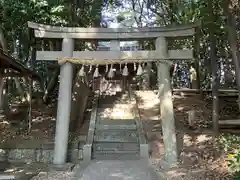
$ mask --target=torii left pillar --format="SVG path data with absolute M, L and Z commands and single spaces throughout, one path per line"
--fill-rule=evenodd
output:
M 66 162 L 68 145 L 69 125 L 70 119 L 71 103 L 72 91 L 72 87 L 73 69 L 72 64 L 67 62 L 60 66 L 60 82 L 59 89 L 58 102 L 57 113 L 56 132 L 55 139 L 54 156 L 53 163 L 56 165 L 64 165 Z M 62 47 L 63 55 L 66 57 L 72 57 L 74 48 L 73 45 L 73 39 L 65 38 L 64 38 L 62 43 Z
M 157 64 L 158 70 L 158 81 L 160 100 L 160 108 L 162 124 L 163 137 L 164 145 L 164 151 L 165 160 L 167 164 L 168 167 L 172 167 L 176 166 L 178 161 L 177 140 L 175 125 L 174 110 L 173 108 L 172 95 L 171 87 L 170 74 L 169 72 L 170 66 L 166 59 L 165 62 L 159 63 Z M 156 41 L 156 50 L 166 57 L 168 56 L 167 43 L 166 38 L 164 37 L 158 37 Z

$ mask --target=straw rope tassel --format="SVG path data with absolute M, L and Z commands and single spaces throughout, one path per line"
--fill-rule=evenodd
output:
M 99 74 L 98 65 L 97 65 L 94 72 L 93 77 L 99 77 Z
M 141 64 L 139 63 L 136 75 L 140 76 L 141 75 L 142 75 L 143 70 Z
M 127 63 L 126 63 L 123 70 L 122 75 L 124 76 L 128 76 L 128 70 Z
M 91 66 L 90 64 L 88 73 L 90 73 L 92 70 L 92 64 Z
M 85 76 L 84 66 L 83 64 L 79 72 L 79 76 L 83 76 L 81 77 Z
M 106 68 L 105 71 L 107 74 L 108 70 L 108 64 L 106 64 Z
M 137 70 L 136 63 L 134 63 L 134 71 L 136 71 Z
M 113 65 L 111 63 L 110 69 L 108 73 L 108 78 L 113 78 L 114 76 Z

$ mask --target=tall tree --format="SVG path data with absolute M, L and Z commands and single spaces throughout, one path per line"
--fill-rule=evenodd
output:
M 235 69 L 236 79 L 238 90 L 240 93 L 240 63 L 239 65 L 240 59 L 238 51 L 239 51 L 238 45 L 238 41 L 236 27 L 236 18 L 234 14 L 234 9 L 236 8 L 235 4 L 228 0 L 224 0 L 222 4 L 223 6 L 224 13 L 226 17 L 227 21 L 227 27 L 229 46 L 230 44 L 231 57 L 232 57 Z M 238 102 L 239 110 L 240 108 L 240 98 L 239 96 Z M 231 11 L 230 8 L 230 7 L 232 7 Z

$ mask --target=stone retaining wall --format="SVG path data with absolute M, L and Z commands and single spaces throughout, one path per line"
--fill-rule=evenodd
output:
M 8 149 L 7 151 L 7 155 L 8 161 L 13 162 L 35 162 L 48 163 L 52 163 L 53 161 L 53 149 Z M 82 159 L 82 149 L 69 149 L 68 152 L 68 161 L 71 162 L 76 162 Z M 6 149 L 3 150 L 6 151 Z
M 55 141 L 49 141 L 23 140 L 25 141 L 18 142 L 14 142 L 2 144 L 0 146 L 0 161 L 7 160 L 11 162 L 25 162 L 23 163 L 30 162 L 51 163 L 53 162 L 54 142 Z M 77 141 L 69 143 L 68 156 L 68 162 L 72 162 L 74 163 L 80 160 L 82 160 L 83 156 L 82 154 L 83 150 L 83 146 L 84 142 L 80 141 Z

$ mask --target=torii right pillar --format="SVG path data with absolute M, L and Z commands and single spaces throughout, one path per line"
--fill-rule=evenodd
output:
M 165 163 L 166 161 L 168 167 L 172 167 L 177 166 L 178 158 L 177 139 L 176 135 L 175 122 L 173 104 L 170 75 L 170 71 L 169 71 L 171 63 L 169 60 L 165 60 L 167 61 L 158 62 L 157 64 L 158 76 L 158 86 L 159 90 L 160 106 L 161 118 L 163 135 L 164 147 L 164 151 Z M 166 57 L 168 56 L 168 50 L 167 46 L 166 37 L 158 37 L 156 41 L 156 51 L 157 51 Z

